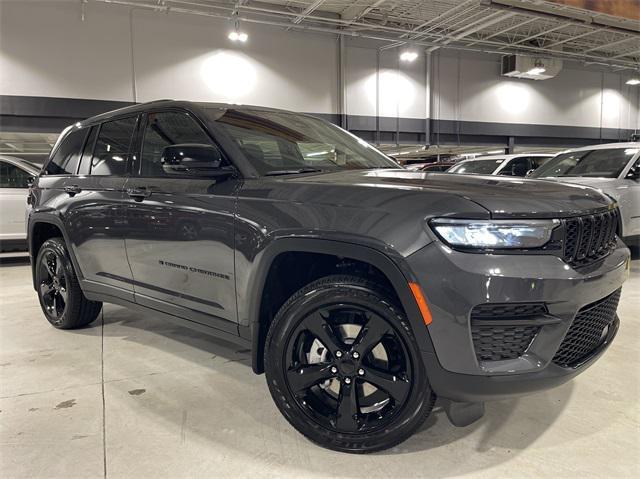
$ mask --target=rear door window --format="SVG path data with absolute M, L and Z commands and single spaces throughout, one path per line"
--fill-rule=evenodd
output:
M 137 121 L 137 117 L 130 117 L 103 123 L 100 128 L 94 150 L 91 166 L 90 174 L 93 176 L 122 176 L 126 174 L 126 167 L 132 139 Z
M 45 168 L 45 174 L 50 175 L 76 175 L 82 149 L 87 132 L 87 127 L 70 132 L 64 139 Z
M 28 188 L 29 179 L 33 177 L 27 172 L 8 162 L 0 161 L 0 188 Z

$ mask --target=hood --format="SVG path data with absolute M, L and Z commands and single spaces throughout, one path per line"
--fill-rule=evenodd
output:
M 468 200 L 488 210 L 493 218 L 527 217 L 532 218 L 564 217 L 584 214 L 609 207 L 612 202 L 609 198 L 593 188 L 554 181 L 488 176 L 462 175 L 402 170 L 349 170 L 344 171 L 297 176 L 280 177 L 276 180 L 288 183 L 342 186 L 352 186 L 391 189 L 440 194 L 448 193 Z

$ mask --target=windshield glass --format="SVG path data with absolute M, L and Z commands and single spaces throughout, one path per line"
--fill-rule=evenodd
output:
M 291 113 L 253 110 L 215 109 L 208 109 L 209 116 L 221 132 L 236 143 L 260 175 L 292 174 L 319 171 L 386 168 L 401 168 L 398 164 L 361 139 L 327 122 L 308 116 Z
M 500 166 L 504 159 L 487 159 L 483 160 L 478 160 L 464 161 L 455 165 L 447 170 L 448 173 L 469 174 L 491 174 Z
M 529 178 L 558 177 L 592 177 L 617 178 L 633 156 L 638 152 L 638 148 L 618 148 L 614 149 L 587 150 L 563 153 L 558 155 L 533 172 Z

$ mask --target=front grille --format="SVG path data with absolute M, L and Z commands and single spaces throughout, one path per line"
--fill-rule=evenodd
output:
M 522 356 L 538 332 L 540 328 L 539 326 L 520 326 L 514 325 L 496 326 L 472 325 L 471 331 L 476 357 L 479 361 L 494 361 L 499 360 L 514 359 Z
M 585 266 L 608 255 L 616 245 L 616 233 L 619 220 L 619 212 L 617 208 L 603 213 L 571 218 L 564 220 L 565 234 L 565 241 L 563 258 L 565 262 L 575 267 Z
M 471 312 L 471 332 L 476 358 L 480 361 L 491 361 L 513 359 L 522 356 L 539 331 L 541 326 L 519 323 L 517 321 L 529 320 L 543 316 L 548 313 L 545 303 L 487 303 L 475 306 Z
M 621 292 L 620 289 L 605 298 L 581 309 L 574 319 L 559 349 L 553 359 L 555 364 L 565 367 L 571 367 L 577 365 L 589 356 L 602 342 L 605 329 L 614 321 Z

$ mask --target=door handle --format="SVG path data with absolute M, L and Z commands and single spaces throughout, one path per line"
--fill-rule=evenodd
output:
M 70 185 L 64 187 L 64 191 L 70 195 L 68 196 L 73 196 L 81 192 L 82 191 L 80 187 L 77 185 Z
M 151 191 L 144 187 L 140 187 L 142 188 L 133 188 L 127 189 L 127 192 L 128 196 L 139 202 L 146 198 L 147 198 L 151 195 Z

